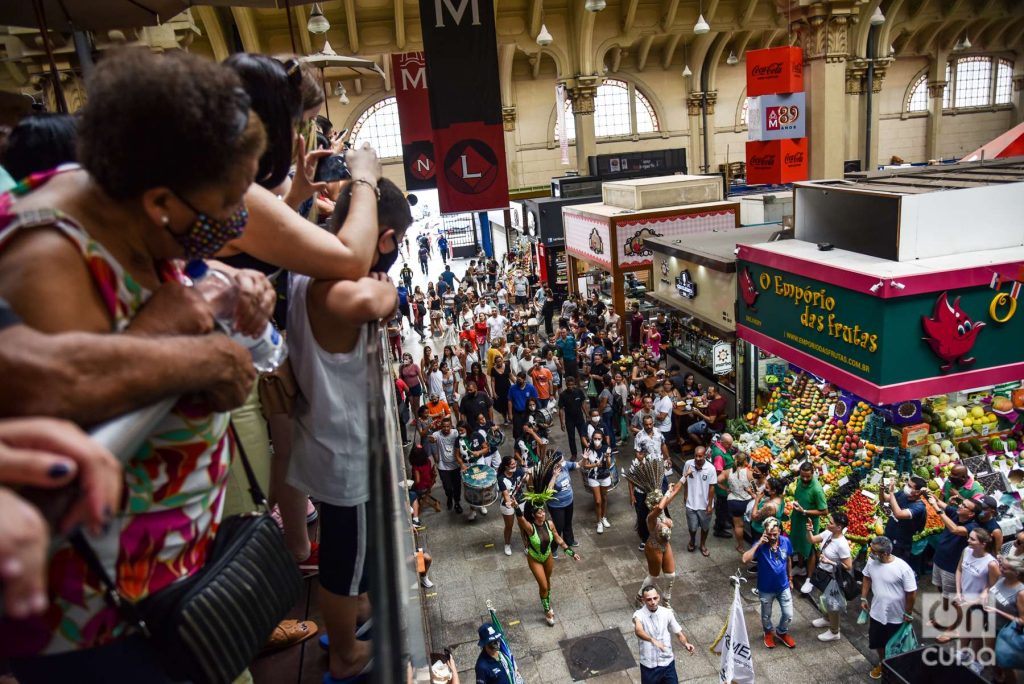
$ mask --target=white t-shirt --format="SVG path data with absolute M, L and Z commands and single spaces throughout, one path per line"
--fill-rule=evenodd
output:
M 657 397 L 654 406 L 656 415 L 655 420 L 657 429 L 663 432 L 671 431 L 672 425 L 672 412 L 674 403 L 671 396 L 666 395 Z M 659 423 L 657 420 L 657 414 L 665 413 L 665 418 Z
M 435 394 L 440 398 L 445 398 L 446 396 L 443 385 L 443 376 L 442 371 L 439 370 L 428 373 L 428 392 L 431 394 Z
M 509 320 L 505 317 L 498 314 L 487 319 L 487 323 L 489 332 L 489 339 L 492 341 L 505 336 L 505 330 Z
M 964 549 L 961 561 L 961 592 L 965 597 L 977 597 L 988 587 L 988 565 L 996 559 L 989 553 L 977 558 L 969 547 Z
M 833 565 L 823 563 L 819 564 L 822 568 L 834 574 L 836 568 L 846 559 L 852 556 L 848 540 L 844 537 L 833 539 L 832 534 L 828 529 L 821 532 L 822 540 L 820 548 L 823 556 L 832 561 Z
M 642 429 L 636 436 L 634 446 L 634 451 L 638 453 L 646 453 L 649 457 L 662 458 L 662 446 L 664 443 L 664 438 L 661 432 L 655 429 L 650 436 Z
M 484 302 L 479 302 L 474 309 L 474 314 L 478 316 L 478 315 L 483 314 L 487 316 L 491 313 L 491 309 L 489 305 Z
M 871 579 L 870 617 L 878 622 L 885 624 L 902 624 L 906 601 L 905 593 L 917 590 L 917 584 L 913 571 L 907 563 L 894 555 L 889 563 L 882 563 L 873 559 L 868 561 L 862 573 Z
M 682 631 L 673 611 L 659 605 L 653 613 L 645 606 L 635 611 L 633 615 L 634 624 L 638 622 L 646 634 L 666 647 L 665 651 L 660 650 L 650 642 L 638 639 L 639 643 L 640 664 L 647 668 L 662 667 L 672 664 L 674 660 L 674 655 L 672 649 L 672 636 Z
M 507 289 L 502 285 L 496 293 L 496 298 L 499 304 L 503 305 L 507 305 L 507 301 L 508 295 Z
M 713 465 L 707 459 L 699 471 L 695 464 L 695 460 L 691 459 L 684 465 L 683 476 L 687 485 L 686 508 L 697 511 L 706 510 L 709 502 L 709 487 L 717 482 L 717 473 Z

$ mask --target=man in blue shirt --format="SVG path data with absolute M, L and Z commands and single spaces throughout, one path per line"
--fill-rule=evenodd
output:
M 446 292 L 450 289 L 450 285 L 446 282 L 442 275 L 438 277 L 436 287 L 437 295 L 442 298 Z
M 500 650 L 500 644 L 501 636 L 491 623 L 484 623 L 478 630 L 479 641 L 478 646 L 482 649 L 475 666 L 476 684 L 514 684 L 514 674 L 510 663 Z
M 884 535 L 893 542 L 893 555 L 911 564 L 911 550 L 914 535 L 923 530 L 926 522 L 927 512 L 922 498 L 927 489 L 925 480 L 915 476 L 898 492 L 889 490 L 886 497 L 891 507 L 893 515 L 885 526 Z
M 742 560 L 745 564 L 754 559 L 758 561 L 757 590 L 761 605 L 761 620 L 764 631 L 764 645 L 770 649 L 774 648 L 776 635 L 788 648 L 794 648 L 796 643 L 788 633 L 793 614 L 792 588 L 792 560 L 793 550 L 789 539 L 781 534 L 781 526 L 777 518 L 769 517 L 764 520 L 764 532 L 760 539 L 743 555 Z M 781 617 L 777 628 L 773 629 L 772 620 L 773 603 L 778 600 L 781 610 Z
M 448 287 L 454 289 L 454 282 L 459 280 L 451 269 L 449 264 L 446 263 L 444 270 L 439 276 L 444 280 Z
M 579 371 L 577 363 L 577 344 L 575 336 L 569 333 L 565 327 L 560 327 L 557 340 L 555 341 L 555 345 L 559 352 L 563 361 L 566 377 L 578 377 Z
M 536 390 L 533 386 L 526 383 L 526 373 L 521 371 L 516 375 L 517 381 L 509 389 L 508 393 L 509 405 L 509 413 L 508 418 L 513 424 L 513 436 L 516 441 L 522 439 L 524 433 L 523 428 L 528 417 L 526 412 L 527 400 L 533 398 L 536 402 L 539 398 Z

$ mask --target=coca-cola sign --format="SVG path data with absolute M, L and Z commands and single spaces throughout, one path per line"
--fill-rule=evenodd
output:
M 746 143 L 746 171 L 748 184 L 780 184 L 807 179 L 807 138 L 762 141 L 751 141 Z
M 804 160 L 805 158 L 804 153 L 802 151 L 794 153 L 784 155 L 784 163 L 788 166 L 800 165 L 804 164 Z
M 759 169 L 770 169 L 775 166 L 776 157 L 772 154 L 768 154 L 766 155 L 755 155 L 750 158 L 749 165 Z
M 747 70 L 747 94 L 751 97 L 774 94 L 803 92 L 802 50 L 798 47 L 785 47 L 748 51 L 746 56 Z
M 767 65 L 756 65 L 751 68 L 751 75 L 757 78 L 766 78 L 781 75 L 783 71 L 783 62 L 775 62 Z

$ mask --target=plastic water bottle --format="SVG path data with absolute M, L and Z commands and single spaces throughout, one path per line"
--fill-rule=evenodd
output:
M 210 268 L 203 260 L 193 260 L 187 264 L 185 272 L 193 282 L 193 286 L 213 308 L 215 317 L 224 331 L 231 339 L 249 350 L 252 357 L 254 366 L 258 371 L 267 372 L 273 371 L 283 362 L 287 355 L 287 349 L 285 341 L 272 323 L 268 321 L 261 335 L 253 337 L 233 331 L 234 315 L 237 302 L 237 287 L 232 278 L 220 271 Z

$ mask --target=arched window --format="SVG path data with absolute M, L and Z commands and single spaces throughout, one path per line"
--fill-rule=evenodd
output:
M 595 109 L 594 118 L 596 139 L 657 132 L 660 128 L 654 108 L 648 98 L 632 85 L 624 81 L 608 79 L 599 87 L 595 97 Z M 567 99 L 565 117 L 567 137 L 571 140 L 575 140 L 575 123 L 572 113 L 571 104 Z M 631 114 L 635 107 L 635 129 L 634 131 Z M 556 121 L 554 137 L 558 138 L 558 126 Z
M 396 97 L 388 97 L 375 103 L 361 114 L 353 126 L 351 137 L 353 147 L 359 147 L 364 143 L 369 143 L 376 151 L 380 158 L 398 157 L 402 155 L 401 135 Z
M 947 63 L 945 75 L 946 84 L 943 95 L 943 110 L 969 110 L 973 108 L 1011 104 L 1013 63 L 1007 60 L 977 55 L 959 57 Z M 926 73 L 918 77 L 909 90 L 905 106 L 906 112 L 923 112 L 928 110 L 928 78 Z

